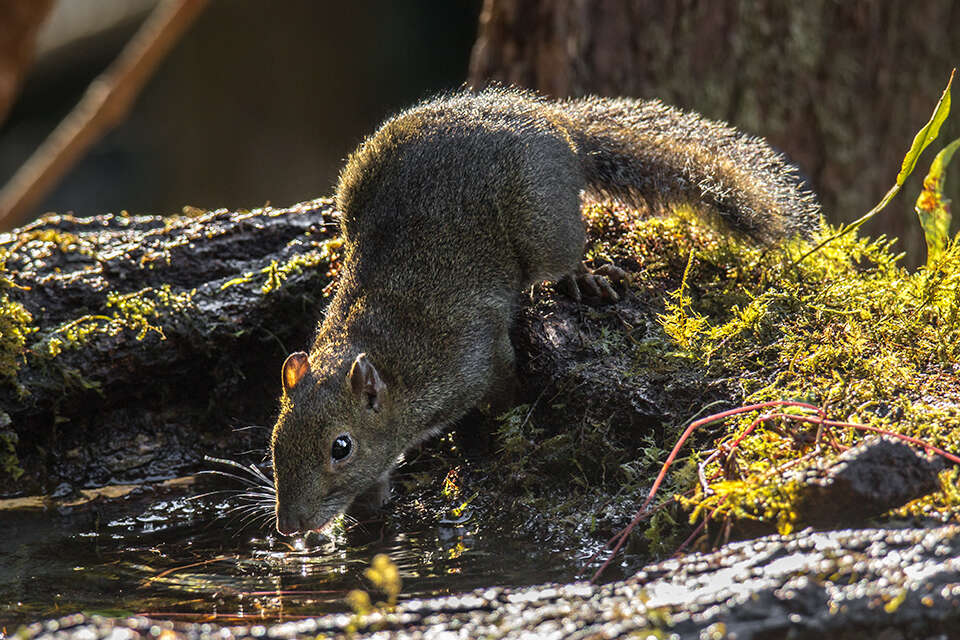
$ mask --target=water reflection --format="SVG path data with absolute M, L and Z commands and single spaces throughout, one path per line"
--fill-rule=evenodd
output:
M 376 553 L 387 553 L 399 568 L 403 582 L 402 599 L 459 592 L 497 584 L 522 585 L 569 578 L 576 572 L 574 553 L 546 548 L 536 541 L 504 535 L 504 523 L 480 525 L 482 517 L 443 518 L 413 503 L 385 522 L 364 522 L 337 534 L 332 541 L 312 534 L 300 539 L 281 538 L 265 530 L 237 532 L 242 526 L 238 519 L 222 518 L 234 506 L 221 495 L 213 494 L 199 500 L 190 498 L 208 490 L 190 478 L 151 487 L 137 487 L 42 509 L 35 503 L 0 504 L 0 632 L 12 633 L 20 623 L 79 611 L 119 615 L 143 614 L 162 618 L 221 622 L 286 620 L 349 609 L 343 600 L 350 589 L 370 589 L 362 573 Z

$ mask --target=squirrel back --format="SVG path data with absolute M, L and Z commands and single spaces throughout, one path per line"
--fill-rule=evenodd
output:
M 387 150 L 397 152 L 415 139 L 431 138 L 426 155 L 438 158 L 449 169 L 465 169 L 462 180 L 474 180 L 493 166 L 450 167 L 455 155 L 440 153 L 432 144 L 440 137 L 459 145 L 472 140 L 489 147 L 532 144 L 538 136 L 554 138 L 575 157 L 583 187 L 593 196 L 613 198 L 656 208 L 681 202 L 699 202 L 716 211 L 730 228 L 765 243 L 790 235 L 812 233 L 819 221 L 819 206 L 813 193 L 803 185 L 796 168 L 761 138 L 748 135 L 728 125 L 651 100 L 595 97 L 553 101 L 523 89 L 495 87 L 478 92 L 463 91 L 429 100 L 391 118 L 351 156 L 340 177 L 336 200 L 342 211 L 350 209 L 358 192 L 371 185 L 378 194 L 384 192 L 371 169 L 385 167 Z M 410 166 L 403 178 L 407 179 L 417 170 Z M 441 174 L 429 173 L 421 178 L 437 179 Z M 546 172 L 541 170 L 539 180 L 548 179 Z M 431 163 L 417 163 L 415 167 L 425 168 Z
M 652 101 L 594 98 L 553 102 L 523 90 L 498 88 L 459 92 L 422 103 L 389 119 L 351 154 L 340 176 L 336 197 L 344 245 L 339 284 L 309 353 L 293 353 L 283 365 L 281 410 L 272 435 L 278 529 L 282 532 L 321 528 L 359 495 L 385 479 L 403 451 L 463 416 L 472 407 L 495 398 L 515 372 L 509 333 L 515 297 L 525 285 L 579 273 L 586 238 L 580 210 L 582 194 L 608 195 L 657 206 L 685 200 L 707 203 L 734 229 L 765 243 L 794 233 L 809 234 L 818 221 L 818 207 L 789 164 L 763 141 L 723 125 Z
M 696 114 L 665 105 L 658 100 L 590 98 L 560 102 L 559 106 L 574 122 L 574 133 L 591 190 L 598 196 L 610 196 L 638 204 L 638 199 L 652 206 L 682 202 L 701 202 L 714 210 L 730 228 L 765 243 L 796 234 L 811 235 L 819 221 L 819 206 L 813 193 L 804 187 L 796 169 L 762 139 L 747 135 L 722 122 L 712 121 Z

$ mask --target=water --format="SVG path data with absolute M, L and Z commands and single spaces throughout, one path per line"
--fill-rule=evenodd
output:
M 219 494 L 196 500 L 194 496 L 211 490 L 209 479 L 188 477 L 160 484 L 116 488 L 79 498 L 64 506 L 42 508 L 28 501 L 0 501 L 0 637 L 13 633 L 20 624 L 81 611 L 115 616 L 142 615 L 168 619 L 227 623 L 289 620 L 312 615 L 350 610 L 344 601 L 347 591 L 359 588 L 372 590 L 362 573 L 376 553 L 387 553 L 400 569 L 403 582 L 401 599 L 447 594 L 494 585 L 523 585 L 574 579 L 586 552 L 581 549 L 555 549 L 522 535 L 476 505 L 472 517 L 460 526 L 441 524 L 442 518 L 413 498 L 407 500 L 402 515 L 348 530 L 332 542 L 312 535 L 300 541 L 274 536 L 267 526 L 256 530 L 239 518 L 224 516 L 235 503 Z

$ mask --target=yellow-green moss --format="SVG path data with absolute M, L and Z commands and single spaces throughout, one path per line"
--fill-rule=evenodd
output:
M 0 379 L 5 379 L 16 384 L 16 376 L 28 337 L 35 329 L 32 316 L 26 308 L 18 302 L 11 300 L 4 290 L 17 286 L 6 270 L 5 264 L 7 252 L 0 250 Z
M 334 237 L 319 243 L 318 248 L 304 253 L 294 255 L 291 259 L 282 264 L 273 261 L 258 272 L 247 272 L 222 284 L 219 289 L 223 290 L 236 285 L 250 282 L 259 274 L 265 278 L 261 288 L 262 294 L 268 294 L 279 289 L 287 278 L 292 274 L 301 272 L 305 269 L 315 268 L 320 265 L 334 263 L 337 257 L 337 253 L 342 245 L 342 238 Z
M 9 476 L 16 479 L 23 474 L 23 470 L 20 465 L 16 450 L 16 445 L 18 441 L 18 436 L 14 431 L 7 429 L 0 429 L 0 476 Z M 7 426 L 2 423 L 9 424 L 10 420 L 6 413 L 0 411 L 0 426 Z
M 683 285 L 670 294 L 660 323 L 680 352 L 700 363 L 711 377 L 737 380 L 744 405 L 772 400 L 801 400 L 823 407 L 833 419 L 885 428 L 921 439 L 949 451 L 960 451 L 960 393 L 955 367 L 960 360 L 960 245 L 952 242 L 935 262 L 912 273 L 900 267 L 891 241 L 864 239 L 851 234 L 834 241 L 796 266 L 794 261 L 803 248 L 798 240 L 762 251 L 716 235 L 707 240 L 694 231 L 661 251 L 692 257 Z M 760 428 L 743 442 L 737 454 L 738 479 L 712 483 L 710 496 L 699 492 L 686 503 L 695 506 L 694 514 L 717 508 L 715 516 L 752 517 L 776 523 L 781 530 L 789 529 L 795 518 L 790 501 L 795 492 L 786 489 L 776 470 L 807 452 L 789 431 Z M 832 433 L 840 444 L 848 446 L 865 437 L 861 431 L 849 429 Z M 730 433 L 737 433 L 757 417 L 751 413 L 727 424 Z M 955 501 L 940 501 L 944 508 L 960 514 Z M 834 454 L 828 447 L 822 455 Z
M 306 269 L 315 268 L 322 264 L 327 264 L 331 262 L 335 253 L 342 245 L 342 240 L 338 237 L 327 240 L 320 245 L 320 249 L 296 255 L 286 262 L 280 265 L 275 261 L 261 272 L 266 273 L 267 278 L 261 288 L 262 293 L 267 294 L 279 288 L 286 279 L 293 273 L 299 273 Z
M 34 330 L 32 323 L 32 315 L 20 303 L 10 300 L 7 294 L 3 293 L 0 297 L 0 376 L 12 381 L 16 381 L 16 375 L 23 353 L 27 338 Z
M 79 348 L 96 335 L 116 336 L 123 331 L 134 331 L 138 340 L 144 339 L 148 333 L 153 332 L 164 338 L 163 327 L 156 321 L 165 313 L 184 314 L 190 307 L 193 292 L 173 293 L 169 285 L 164 285 L 157 289 L 149 288 L 123 295 L 113 293 L 107 294 L 104 314 L 88 314 L 54 328 L 32 347 L 36 353 L 55 358 L 65 349 Z
M 33 317 L 23 305 L 10 299 L 4 290 L 17 286 L 5 269 L 6 251 L 0 251 L 0 381 L 6 381 L 16 386 L 22 393 L 22 388 L 17 378 L 17 373 L 23 358 L 27 337 L 37 329 L 33 325 Z M 16 451 L 17 434 L 9 428 L 11 420 L 5 411 L 0 410 L 0 471 L 0 475 L 9 475 L 15 479 L 23 473 Z

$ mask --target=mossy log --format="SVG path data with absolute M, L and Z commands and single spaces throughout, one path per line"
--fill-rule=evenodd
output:
M 5 494 L 51 490 L 62 482 L 86 486 L 172 475 L 194 467 L 204 454 L 233 455 L 250 448 L 263 450 L 279 387 L 279 367 L 286 354 L 307 344 L 335 280 L 340 245 L 332 203 L 319 199 L 286 209 L 208 212 L 175 218 L 110 216 L 82 219 L 52 215 L 0 239 L 4 267 L 0 274 L 0 462 L 15 481 L 4 485 Z M 536 519 L 536 527 L 576 538 L 608 536 L 628 521 L 686 419 L 742 402 L 751 387 L 778 394 L 769 381 L 784 377 L 768 354 L 783 338 L 762 325 L 820 312 L 797 293 L 774 311 L 759 310 L 744 329 L 718 336 L 729 355 L 721 367 L 698 355 L 696 338 L 709 327 L 700 312 L 725 318 L 750 285 L 773 277 L 791 255 L 739 249 L 702 228 L 664 219 L 639 222 L 634 211 L 587 209 L 590 259 L 612 261 L 635 276 L 618 303 L 597 308 L 575 304 L 545 286 L 519 294 L 514 341 L 522 385 L 516 409 L 486 424 L 498 455 L 480 459 L 482 493 Z M 601 587 L 572 586 L 514 591 L 493 588 L 465 597 L 406 603 L 395 617 L 362 620 L 345 615 L 270 629 L 276 638 L 374 628 L 471 629 L 494 638 L 558 629 L 570 612 L 577 611 L 583 628 L 610 635 L 662 628 L 689 638 L 713 623 L 744 637 L 782 637 L 798 624 L 808 633 L 857 631 L 885 626 L 940 631 L 956 623 L 957 528 L 925 530 L 812 533 L 762 539 L 648 568 L 631 580 Z M 792 525 L 836 526 L 833 507 L 880 474 L 891 490 L 871 493 L 867 518 L 932 490 L 940 465 L 886 445 L 853 449 L 835 466 L 807 472 L 811 493 L 794 483 L 783 509 L 795 514 Z M 842 283 L 874 278 L 876 290 L 905 278 L 882 247 L 873 247 L 869 263 L 852 243 L 824 260 Z M 117 624 L 143 632 L 158 627 L 137 618 L 122 622 L 78 618 L 28 629 L 31 638 L 59 628 L 60 636 L 108 634 Z M 653 554 L 669 553 L 689 531 L 684 513 L 652 520 L 642 537 Z M 934 414 L 920 404 L 894 416 L 926 426 L 939 416 L 941 444 L 953 446 L 954 403 Z M 672 475 L 662 494 L 686 493 L 698 486 L 694 456 Z M 805 450 L 805 433 L 783 428 L 767 438 L 796 458 Z M 175 627 L 187 638 L 216 632 L 212 627 Z M 759 531 L 771 531 L 779 516 L 758 512 Z M 752 577 L 748 589 L 730 592 L 731 576 Z M 690 445 L 691 449 L 725 435 L 719 426 Z M 818 295 L 829 278 L 805 278 Z M 237 629 L 222 636 L 260 635 L 267 630 Z M 763 486 L 750 495 L 765 509 Z M 860 477 L 845 471 L 855 463 L 865 471 Z M 892 483 L 904 469 L 914 480 Z M 763 295 L 781 291 L 773 279 Z M 687 299 L 695 287 L 699 312 Z M 693 266 L 693 247 L 699 247 L 701 260 Z M 896 392 L 877 383 L 875 394 Z M 951 399 L 950 380 L 939 397 Z M 787 485 L 770 473 L 767 484 Z M 265 428 L 236 432 L 251 423 Z
M 245 212 L 216 211 L 178 217 L 107 215 L 81 219 L 70 216 L 48 216 L 0 239 L 5 288 L 0 289 L 0 362 L 4 367 L 0 396 L 0 454 L 15 483 L 4 483 L 3 494 L 49 489 L 62 481 L 89 486 L 118 481 L 137 481 L 178 472 L 207 454 L 223 454 L 265 444 L 264 434 L 234 428 L 267 424 L 276 402 L 280 364 L 288 351 L 305 345 L 321 312 L 338 241 L 333 231 L 335 215 L 330 201 L 319 200 L 284 209 L 267 208 Z
M 286 354 L 307 345 L 331 291 L 338 264 L 337 215 L 330 201 L 321 199 L 282 209 L 201 212 L 175 217 L 107 215 L 83 219 L 53 214 L 1 238 L 2 275 L 0 326 L 0 449 L 4 469 L 15 478 L 0 494 L 49 491 L 64 481 L 74 488 L 165 477 L 194 469 L 204 455 L 229 456 L 248 450 L 264 450 L 279 388 L 279 369 Z M 514 338 L 523 385 L 516 399 L 535 405 L 541 420 L 564 424 L 576 422 L 581 430 L 612 423 L 627 441 L 658 430 L 666 418 L 679 420 L 705 402 L 704 397 L 729 397 L 673 370 L 668 380 L 661 372 L 637 373 L 632 350 L 622 348 L 624 327 L 650 325 L 662 295 L 630 295 L 613 309 L 582 308 L 546 287 L 520 295 Z M 554 440 L 551 450 L 559 468 L 571 464 L 569 446 Z M 535 402 L 547 392 L 569 398 L 567 405 Z M 605 456 L 607 442 L 601 437 L 589 443 Z M 617 455 L 631 455 L 618 446 Z
M 0 473 L 14 477 L 0 493 L 50 492 L 121 482 L 137 482 L 195 470 L 204 455 L 233 456 L 248 450 L 264 451 L 279 389 L 279 368 L 286 354 L 307 345 L 335 282 L 338 260 L 337 214 L 329 200 L 315 200 L 284 209 L 203 212 L 176 217 L 109 215 L 85 219 L 51 215 L 0 239 Z M 703 264 L 696 273 L 703 300 L 724 312 L 741 304 L 759 253 L 684 217 L 642 220 L 641 212 L 593 206 L 585 210 L 589 237 L 588 258 L 616 264 L 634 276 L 616 304 L 596 307 L 574 303 L 546 286 L 519 293 L 513 338 L 521 384 L 515 410 L 472 431 L 489 434 L 499 455 L 484 458 L 483 471 L 499 479 L 488 490 L 551 522 L 597 520 L 596 536 L 612 533 L 624 525 L 687 420 L 708 408 L 728 408 L 744 399 L 744 386 L 782 375 L 752 354 L 773 349 L 762 340 L 780 340 L 772 330 L 740 335 L 750 359 L 719 367 L 682 344 L 692 322 L 703 332 L 703 319 L 667 302 L 681 290 L 686 256 L 699 245 Z M 790 489 L 780 513 L 761 515 L 759 532 L 770 532 L 774 521 L 830 527 L 833 516 L 810 509 L 803 485 Z M 903 483 L 906 489 L 879 496 L 863 519 L 934 490 L 936 469 L 920 466 L 918 480 Z M 855 266 L 856 246 L 842 259 L 845 280 L 877 277 Z M 689 467 L 663 488 L 664 495 L 687 492 L 694 483 Z M 558 479 L 564 499 L 547 496 L 540 480 L 545 474 Z M 810 312 L 799 299 L 784 306 L 791 319 Z M 808 473 L 816 497 L 826 490 Z M 660 553 L 673 542 L 663 538 L 654 545 Z M 766 258 L 774 267 L 790 255 Z M 753 500 L 763 503 L 767 495 L 758 489 Z M 893 260 L 878 252 L 873 261 Z M 570 500 L 570 483 L 580 487 Z M 597 515 L 588 505 L 605 505 Z M 700 435 L 701 444 L 717 436 Z

